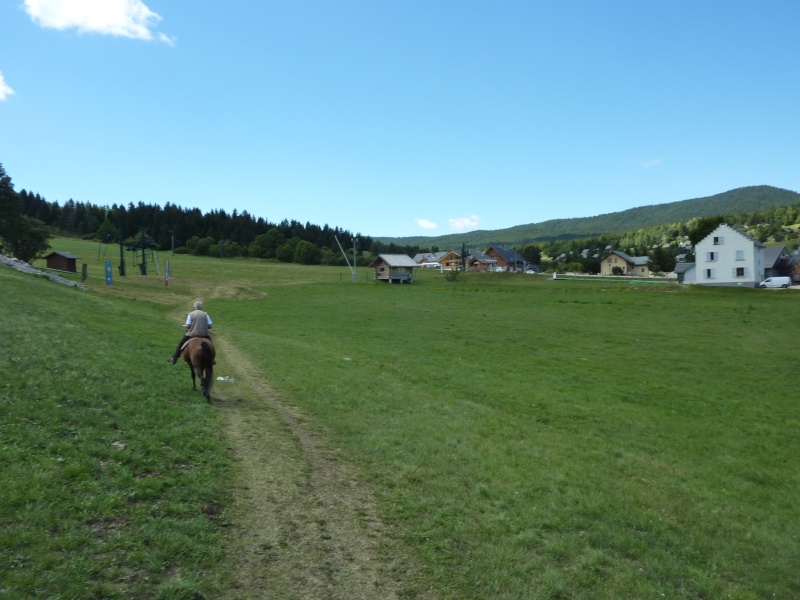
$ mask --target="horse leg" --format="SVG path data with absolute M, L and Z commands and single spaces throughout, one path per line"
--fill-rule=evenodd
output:
M 211 401 L 211 388 L 213 384 L 213 364 L 214 356 L 209 345 L 204 341 L 201 346 L 203 354 L 202 382 L 203 394 L 210 404 Z
M 189 365 L 190 369 L 190 372 L 192 380 L 193 390 L 195 391 L 197 390 L 196 381 L 196 375 L 194 366 L 190 363 Z

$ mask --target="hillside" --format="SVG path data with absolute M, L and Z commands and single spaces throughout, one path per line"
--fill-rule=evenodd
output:
M 651 226 L 687 221 L 693 218 L 754 211 L 796 204 L 800 204 L 800 193 L 770 186 L 749 186 L 702 198 L 692 199 L 657 205 L 651 205 L 590 217 L 552 220 L 522 225 L 500 230 L 479 230 L 466 233 L 431 237 L 380 238 L 380 242 L 427 247 L 435 245 L 441 248 L 459 248 L 462 243 L 473 247 L 487 247 L 493 245 L 510 245 L 566 239 L 592 237 L 623 232 Z

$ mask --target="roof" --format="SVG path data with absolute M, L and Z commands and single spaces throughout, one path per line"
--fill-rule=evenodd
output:
M 384 263 L 391 267 L 416 267 L 418 265 L 413 259 L 406 255 L 400 254 L 381 254 L 375 258 L 369 266 L 374 267 L 382 263 Z
M 753 243 L 757 247 L 765 248 L 764 244 L 759 241 L 743 230 L 739 227 L 725 223 L 720 223 L 715 229 L 701 240 L 697 243 L 700 243 L 717 233 L 721 227 L 726 227 L 732 230 L 736 233 L 742 236 Z
M 489 249 L 493 249 L 507 262 L 524 262 L 523 257 L 517 253 L 515 249 L 497 246 L 493 246 Z
M 673 272 L 677 274 L 681 274 L 686 272 L 690 270 L 695 267 L 696 263 L 689 263 L 683 262 L 685 263 L 678 263 L 676 264 Z
M 415 255 L 413 259 L 416 263 L 427 262 L 436 262 L 444 256 L 445 256 L 446 252 L 430 252 L 426 253 L 420 253 Z
M 81 257 L 67 252 L 61 252 L 55 251 L 45 256 L 45 259 L 55 255 L 57 256 L 61 256 L 68 259 L 78 259 Z
M 764 248 L 763 253 L 765 266 L 768 268 L 772 267 L 778 260 L 784 252 L 787 252 L 785 246 L 770 246 Z
M 608 254 L 615 254 L 619 256 L 628 262 L 636 266 L 646 266 L 649 261 L 649 256 L 633 257 L 629 255 L 624 252 L 617 250 L 613 250 Z
M 477 251 L 470 254 L 467 258 L 467 260 L 480 262 L 487 263 L 497 263 L 496 259 L 490 257 L 482 252 Z

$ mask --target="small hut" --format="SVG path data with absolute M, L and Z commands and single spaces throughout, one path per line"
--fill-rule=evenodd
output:
M 67 252 L 52 252 L 45 257 L 48 270 L 49 269 L 77 273 L 77 269 L 76 262 L 80 257 Z
M 389 254 L 381 254 L 375 258 L 369 266 L 375 269 L 375 279 L 386 281 L 390 283 L 413 283 L 413 269 L 418 266 L 416 262 L 407 255 Z

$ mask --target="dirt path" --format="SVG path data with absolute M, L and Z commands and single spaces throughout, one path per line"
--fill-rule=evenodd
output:
M 252 362 L 222 335 L 214 335 L 220 359 L 215 376 L 232 376 L 237 382 L 215 381 L 214 402 L 224 420 L 232 454 L 237 462 L 238 472 L 233 511 L 229 518 L 232 526 L 231 545 L 229 549 L 235 584 L 225 597 L 238 600 L 252 598 L 357 600 L 361 599 L 428 598 L 429 594 L 420 592 L 418 574 L 398 552 L 390 529 L 377 518 L 375 507 L 365 487 L 359 484 L 357 472 L 337 457 L 337 451 L 307 428 L 299 411 L 282 403 L 271 390 Z

